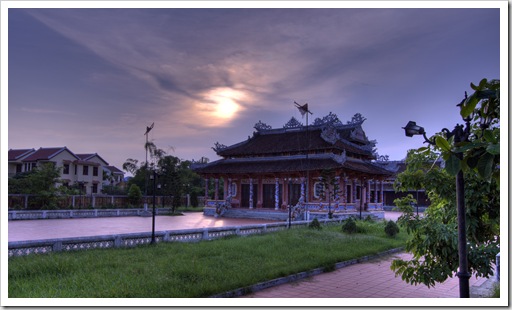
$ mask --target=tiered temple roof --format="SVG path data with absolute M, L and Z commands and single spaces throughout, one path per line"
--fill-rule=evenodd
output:
M 362 128 L 363 119 L 345 124 L 325 116 L 324 121 L 317 119 L 314 124 L 306 127 L 293 118 L 282 128 L 274 129 L 260 121 L 255 126 L 256 131 L 245 141 L 229 146 L 216 143 L 214 149 L 222 159 L 203 165 L 196 165 L 195 169 L 198 173 L 207 174 L 246 174 L 269 173 L 286 173 L 330 169 L 341 169 L 350 172 L 384 176 L 392 173 L 371 161 L 376 158 L 373 151 L 376 142 L 368 140 Z

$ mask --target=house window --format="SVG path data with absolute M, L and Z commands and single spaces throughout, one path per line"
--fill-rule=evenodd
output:
M 74 169 L 74 174 L 77 175 L 77 169 L 78 165 L 75 164 Z
M 22 169 L 23 165 L 21 164 L 17 164 L 16 167 L 16 173 L 21 173 L 22 171 Z
M 69 174 L 69 164 L 64 164 L 63 167 L 63 174 Z
M 88 166 L 84 165 L 83 168 L 83 175 L 88 175 Z
M 98 187 L 98 185 L 97 184 L 93 184 L 92 187 L 92 193 L 97 193 Z
M 25 163 L 24 166 L 24 171 L 26 172 L 30 171 L 36 167 L 36 163 Z
M 324 185 L 322 182 L 318 182 L 314 183 L 314 197 L 317 198 L 317 199 L 322 197 L 324 190 L 325 190 Z
M 98 176 L 98 167 L 93 167 L 93 176 Z

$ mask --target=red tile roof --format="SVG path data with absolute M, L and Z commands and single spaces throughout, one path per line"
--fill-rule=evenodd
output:
M 30 153 L 35 152 L 35 149 L 31 148 L 33 149 L 10 149 L 8 152 L 8 160 L 10 161 L 14 161 L 19 159 L 30 154 Z
M 106 161 L 100 156 L 96 153 L 91 153 L 89 154 L 76 154 L 77 158 L 78 156 L 81 161 L 91 161 L 89 160 L 96 156 L 101 160 L 107 165 L 108 165 L 108 162 Z
M 41 147 L 36 151 L 29 156 L 22 160 L 24 162 L 33 162 L 41 160 L 48 160 L 54 157 L 64 151 L 68 151 L 71 154 L 76 157 L 76 155 L 71 152 L 67 147 L 63 147 L 43 148 Z
M 336 150 L 340 152 L 344 150 L 351 153 L 361 155 L 372 158 L 373 156 L 370 150 L 349 140 L 350 133 L 354 128 L 349 126 L 345 126 L 348 127 L 338 130 L 339 139 L 333 144 L 322 138 L 322 127 L 314 127 L 307 131 L 303 129 L 299 130 L 274 130 L 268 132 L 270 133 L 257 133 L 252 137 L 245 141 L 218 150 L 217 155 L 225 157 L 242 157 L 265 156 L 281 154 L 297 154 L 304 153 L 307 149 L 320 152 Z M 306 144 L 309 139 L 309 146 Z
M 330 169 L 341 169 L 358 173 L 383 176 L 392 175 L 393 173 L 379 166 L 368 161 L 343 160 L 338 156 L 329 154 L 310 155 L 308 160 L 305 156 L 281 156 L 262 158 L 247 158 L 223 159 L 204 165 L 199 165 L 193 168 L 197 172 L 201 174 L 247 174 L 270 173 L 303 172 L 308 171 Z
M 113 173 L 122 173 L 124 176 L 124 172 L 117 168 L 118 167 L 112 166 L 107 166 L 103 167 L 105 168 L 112 172 Z

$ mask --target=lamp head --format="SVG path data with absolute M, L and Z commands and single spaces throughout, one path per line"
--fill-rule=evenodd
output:
M 401 127 L 405 130 L 405 134 L 407 137 L 411 137 L 415 135 L 423 135 L 425 132 L 423 127 L 416 125 L 416 122 L 412 121 L 409 121 L 405 127 Z

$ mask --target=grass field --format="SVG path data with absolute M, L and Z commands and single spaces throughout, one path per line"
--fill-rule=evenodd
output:
M 341 225 L 323 226 L 321 230 L 306 228 L 299 228 L 266 234 L 243 237 L 231 237 L 218 240 L 195 243 L 163 243 L 152 246 L 144 246 L 126 249 L 106 249 L 9 258 L 8 269 L 8 294 L 10 298 L 24 297 L 57 298 L 121 298 L 205 297 L 239 288 L 245 287 L 264 281 L 320 267 L 334 269 L 334 263 L 377 253 L 404 245 L 406 236 L 404 232 L 393 238 L 386 236 L 383 222 L 372 223 L 357 222 L 365 233 L 347 235 L 341 232 Z

